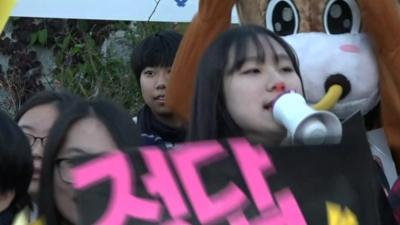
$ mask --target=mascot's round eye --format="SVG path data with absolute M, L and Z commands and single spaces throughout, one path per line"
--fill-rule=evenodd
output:
M 324 26 L 326 33 L 331 34 L 356 33 L 360 31 L 361 22 L 360 19 L 360 11 L 356 0 L 329 0 L 326 5 L 323 16 L 324 22 Z
M 267 7 L 266 14 L 267 28 L 282 36 L 289 35 L 293 34 L 298 32 L 299 28 L 299 14 L 297 9 L 294 3 L 290 0 L 270 0 Z

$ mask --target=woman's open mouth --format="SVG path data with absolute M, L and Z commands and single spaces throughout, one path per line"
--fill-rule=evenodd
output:
M 272 101 L 268 103 L 263 105 L 263 109 L 266 110 L 271 111 L 272 110 L 273 102 L 274 101 Z

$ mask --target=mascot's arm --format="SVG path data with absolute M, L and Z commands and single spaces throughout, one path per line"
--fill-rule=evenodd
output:
M 367 33 L 371 36 L 374 42 L 379 59 L 380 71 L 381 112 L 382 112 L 383 127 L 386 135 L 396 163 L 398 168 L 400 168 L 400 10 L 396 0 L 360 0 L 360 5 L 363 19 Z
M 231 13 L 235 0 L 200 0 L 199 11 L 188 28 L 184 36 L 179 48 L 173 64 L 167 91 L 167 104 L 174 113 L 177 113 L 180 118 L 187 122 L 189 121 L 191 108 L 194 85 L 196 78 L 197 66 L 203 53 L 210 43 L 222 32 L 229 28 L 231 21 Z

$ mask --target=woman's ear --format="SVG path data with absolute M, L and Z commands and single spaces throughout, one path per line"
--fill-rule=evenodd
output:
M 247 24 L 253 24 L 258 25 L 264 27 L 266 27 L 266 21 L 265 17 L 266 13 L 266 8 L 269 1 L 270 0 L 250 0 L 252 1 L 244 0 L 237 0 L 236 5 L 238 14 L 240 21 L 240 23 L 244 25 Z

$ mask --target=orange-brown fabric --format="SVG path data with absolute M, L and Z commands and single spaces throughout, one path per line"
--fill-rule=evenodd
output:
M 266 27 L 266 21 L 265 17 L 266 13 L 266 9 L 268 2 L 268 0 L 237 0 L 237 10 L 239 18 L 242 24 L 254 24 L 259 25 L 263 27 Z
M 189 121 L 195 80 L 198 64 L 204 51 L 217 35 L 229 28 L 231 21 L 231 13 L 235 0 L 200 0 L 199 11 L 188 28 L 179 47 L 175 60 L 172 67 L 171 76 L 167 91 L 167 104 L 179 117 L 185 121 Z
M 379 0 L 379 3 L 375 0 L 359 0 L 365 30 L 371 37 L 375 45 L 379 61 L 380 72 L 381 111 L 382 115 L 383 127 L 398 168 L 400 164 L 400 10 L 396 0 Z

